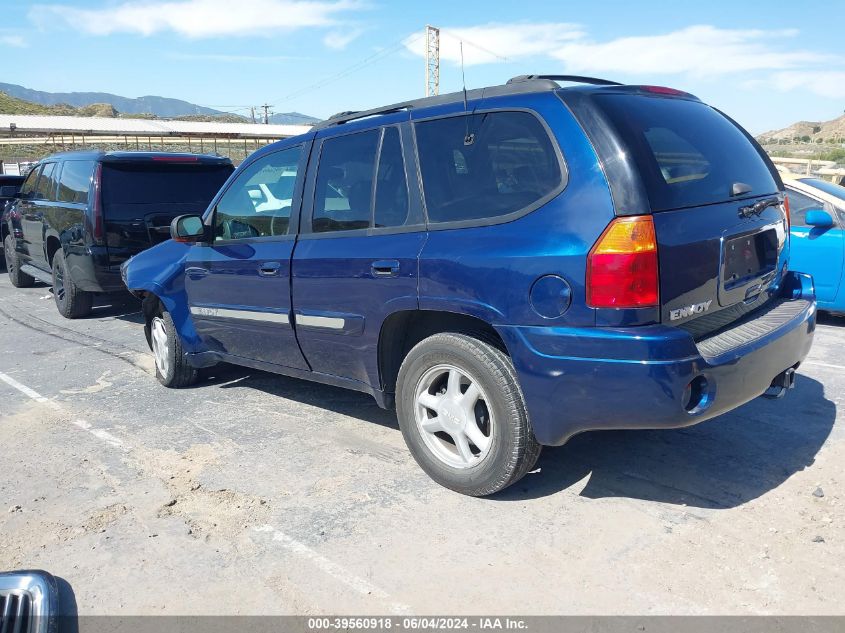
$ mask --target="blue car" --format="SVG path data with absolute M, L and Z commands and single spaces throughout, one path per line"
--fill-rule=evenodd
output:
M 788 223 L 780 177 L 760 147 L 735 122 L 690 94 L 664 87 L 621 85 L 605 80 L 565 76 L 522 76 L 501 85 L 332 117 L 304 135 L 261 148 L 238 168 L 202 215 L 181 216 L 171 226 L 172 239 L 132 258 L 123 268 L 125 284 L 143 303 L 147 337 L 155 356 L 158 378 L 167 387 L 182 387 L 197 380 L 197 370 L 223 361 L 366 392 L 384 408 L 395 407 L 403 437 L 419 465 L 439 484 L 468 495 L 489 495 L 515 482 L 533 468 L 543 445 L 559 446 L 578 433 L 594 429 L 677 428 L 707 420 L 762 395 L 781 396 L 792 384 L 794 372 L 811 348 L 817 312 L 811 278 L 789 267 Z
M 819 309 L 837 313 L 845 313 L 845 238 L 845 187 L 815 178 L 799 178 L 785 181 L 791 214 L 791 267 L 811 274 L 814 278 Z

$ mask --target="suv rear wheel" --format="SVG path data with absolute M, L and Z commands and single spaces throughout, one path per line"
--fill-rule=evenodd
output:
M 162 308 L 149 322 L 150 345 L 154 356 L 156 369 L 156 376 L 160 383 L 169 388 L 182 388 L 192 385 L 197 381 L 198 371 L 189 365 L 178 334 L 170 313 Z
M 410 351 L 400 369 L 397 384 L 397 410 L 400 428 L 411 453 L 419 464 L 437 483 L 463 494 L 478 496 L 493 494 L 519 480 L 535 465 L 541 449 L 531 431 L 525 404 L 509 357 L 494 346 L 464 334 L 442 333 L 423 340 Z
M 35 278 L 21 271 L 19 261 L 11 235 L 7 235 L 4 241 L 4 257 L 7 271 L 12 285 L 18 288 L 30 287 L 34 285 Z
M 63 252 L 60 248 L 53 256 L 52 269 L 53 291 L 54 299 L 60 314 L 66 318 L 73 319 L 85 317 L 90 314 L 93 304 L 93 295 L 78 288 L 67 271 Z

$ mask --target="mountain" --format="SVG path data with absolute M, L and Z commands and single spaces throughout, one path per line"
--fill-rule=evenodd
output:
M 30 102 L 30 106 L 21 106 L 23 109 L 11 113 L 73 114 L 77 116 L 116 116 L 151 115 L 155 118 L 184 118 L 188 120 L 223 121 L 230 122 L 249 122 L 249 117 L 224 112 L 194 104 L 183 100 L 154 96 L 130 98 L 109 93 L 87 92 L 54 93 L 35 90 L 18 85 L 0 82 L 0 91 L 13 98 Z M 46 110 L 42 112 L 27 111 L 36 105 L 48 107 L 50 106 L 84 108 L 94 105 L 101 109 L 104 103 L 117 111 L 113 114 L 87 114 L 79 112 L 61 112 Z M 321 119 L 295 112 L 272 114 L 269 123 L 282 124 L 311 125 Z M 256 108 L 257 121 L 259 112 Z
M 321 120 L 321 119 L 295 112 L 290 112 L 288 113 L 282 113 L 274 114 L 269 117 L 269 123 L 274 124 L 305 125 L 312 125 Z
M 80 116 L 115 117 L 119 115 L 110 104 L 102 103 L 97 103 L 78 108 L 66 104 L 44 105 L 16 98 L 0 91 L 0 113 L 5 114 L 61 115 L 68 116 Z
M 47 106 L 63 104 L 79 107 L 102 103 L 109 104 L 119 112 L 130 114 L 150 113 L 163 118 L 168 118 L 187 115 L 219 115 L 224 113 L 213 109 L 204 107 L 181 100 L 155 96 L 146 96 L 133 99 L 108 93 L 88 92 L 53 93 L 29 89 L 15 84 L 0 83 L 0 90 L 12 97 Z
M 842 143 L 845 139 L 845 115 L 829 121 L 799 121 L 785 128 L 766 132 L 757 136 L 758 140 L 763 143 L 776 143 L 780 141 L 792 141 L 797 140 L 830 143 Z

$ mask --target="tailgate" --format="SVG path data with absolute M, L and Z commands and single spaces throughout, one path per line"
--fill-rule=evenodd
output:
M 769 207 L 758 216 L 740 219 L 738 209 L 749 203 L 732 202 L 700 208 L 685 209 L 654 214 L 660 271 L 661 321 L 667 324 L 682 326 L 698 338 L 725 326 L 768 301 L 769 291 L 781 279 L 788 256 L 786 223 L 781 206 Z
M 609 89 L 593 97 L 595 109 L 611 132 L 613 143 L 598 143 L 610 181 L 619 215 L 651 214 L 657 243 L 659 274 L 660 318 L 664 324 L 686 328 L 698 339 L 726 326 L 767 301 L 784 272 L 788 256 L 788 231 L 780 178 L 761 149 L 745 131 L 720 112 L 685 93 L 655 94 L 649 86 L 638 89 Z M 624 196 L 617 191 L 624 187 Z
M 173 218 L 185 214 L 202 214 L 232 171 L 231 164 L 173 161 L 164 158 L 146 161 L 136 160 L 104 162 L 102 172 L 102 211 L 110 265 L 119 265 L 133 255 L 169 238 L 169 225 Z

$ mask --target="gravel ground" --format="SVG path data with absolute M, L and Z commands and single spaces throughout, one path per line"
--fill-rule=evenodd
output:
M 781 401 L 758 400 L 716 420 L 683 430 L 583 433 L 564 447 L 544 450 L 537 471 L 495 498 L 468 499 L 436 486 L 417 467 L 405 449 L 393 413 L 380 410 L 368 396 L 256 371 L 229 367 L 215 370 L 196 388 L 170 392 L 157 384 L 134 302 L 99 306 L 91 318 L 71 322 L 58 316 L 48 286 L 16 291 L 2 274 L 0 296 L 0 569 L 43 568 L 71 583 L 80 614 L 424 614 L 845 614 L 845 514 L 843 510 L 845 319 L 823 318 L 810 359 L 801 367 L 795 389 Z

